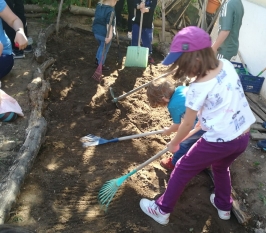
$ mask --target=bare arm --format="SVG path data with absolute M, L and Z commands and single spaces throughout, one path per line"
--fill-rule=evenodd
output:
M 179 128 L 180 124 L 177 124 L 173 123 L 170 127 L 164 128 L 164 129 L 163 135 L 169 135 L 174 132 L 177 132 L 178 128 Z
M 16 31 L 16 35 L 14 41 L 15 43 L 19 44 L 19 49 L 24 49 L 27 45 L 27 40 L 26 36 L 24 32 L 24 29 L 22 21 L 12 12 L 10 8 L 6 5 L 6 6 L 2 12 L 0 12 L 0 17 L 12 28 Z
M 216 54 L 218 49 L 221 45 L 222 45 L 228 36 L 230 32 L 231 31 L 220 31 L 220 32 L 216 40 L 212 46 L 212 50 L 213 49 Z
M 186 107 L 186 112 L 182 123 L 181 123 L 177 132 L 175 136 L 168 145 L 168 148 L 171 153 L 175 152 L 179 149 L 179 145 L 181 141 L 184 139 L 193 127 L 196 119 L 197 113 L 198 112 Z

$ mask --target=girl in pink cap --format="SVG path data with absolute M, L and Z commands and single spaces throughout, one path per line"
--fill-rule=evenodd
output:
M 214 177 L 215 187 L 215 191 L 210 197 L 211 204 L 217 209 L 219 217 L 224 220 L 230 219 L 230 213 L 232 205 L 230 172 L 229 167 L 234 160 L 243 153 L 248 145 L 250 125 L 255 122 L 255 118 L 249 106 L 244 94 L 241 83 L 233 65 L 228 61 L 224 59 L 218 60 L 215 55 L 211 47 L 211 40 L 209 35 L 203 30 L 197 27 L 191 26 L 183 29 L 175 36 L 171 44 L 169 53 L 163 62 L 166 65 L 171 65 L 170 70 L 177 68 L 174 78 L 177 79 L 188 76 L 191 80 L 186 96 L 186 110 L 183 121 L 179 127 L 178 131 L 175 136 L 167 146 L 169 151 L 173 153 L 179 149 L 179 144 L 192 128 L 197 116 L 202 128 L 206 132 L 191 148 L 183 157 L 178 160 L 171 174 L 166 191 L 156 200 L 141 199 L 140 206 L 143 212 L 159 223 L 164 225 L 169 222 L 169 216 L 188 182 L 195 176 L 206 168 L 211 166 Z

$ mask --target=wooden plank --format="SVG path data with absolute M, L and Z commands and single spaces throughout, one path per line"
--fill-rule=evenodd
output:
M 251 109 L 260 117 L 261 117 L 263 121 L 266 121 L 266 115 L 254 102 L 249 99 L 249 97 L 247 97 L 247 99 Z
M 260 123 L 260 124 L 264 122 L 254 111 L 253 114 L 256 119 L 256 123 Z
M 265 133 L 261 133 L 257 130 L 251 130 L 250 133 L 251 138 L 254 140 L 262 140 L 266 139 L 266 134 Z
M 261 132 L 266 132 L 266 129 L 261 126 L 263 125 L 255 123 L 251 125 L 251 129 L 257 130 Z
M 259 96 L 259 95 L 252 93 L 247 93 L 246 91 L 245 95 L 246 93 L 246 96 L 256 104 L 257 104 L 260 109 L 265 113 L 266 113 L 266 106 L 265 101 L 266 103 L 265 99 L 262 99 L 264 98 Z

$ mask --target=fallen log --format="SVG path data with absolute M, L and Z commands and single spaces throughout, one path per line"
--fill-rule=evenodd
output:
M 50 24 L 45 30 L 41 30 L 41 31 L 38 36 L 38 40 L 36 48 L 34 52 L 34 56 L 36 60 L 38 63 L 42 63 L 47 59 L 46 48 L 46 42 L 49 37 L 55 32 L 56 28 L 55 24 Z M 67 24 L 60 24 L 59 27 L 60 29 L 67 26 Z
M 28 85 L 29 93 L 30 100 L 32 105 L 32 109 L 28 127 L 27 126 L 26 133 L 26 137 L 25 141 L 20 149 L 16 158 L 9 170 L 8 174 L 2 178 L 0 185 L 0 224 L 4 224 L 5 221 L 8 217 L 11 209 L 14 204 L 26 177 L 29 173 L 31 169 L 42 144 L 44 141 L 47 128 L 47 123 L 45 119 L 42 115 L 44 99 L 47 95 L 50 88 L 50 84 L 43 79 L 43 74 L 46 68 L 53 64 L 55 60 L 51 58 L 35 70 L 33 77 L 33 81 Z
M 48 5 L 42 5 L 42 6 L 34 4 L 26 4 L 25 3 L 24 8 L 25 13 L 47 13 L 51 11 L 56 11 L 59 10 L 55 7 Z M 64 11 L 68 11 L 68 9 L 64 9 Z
M 95 14 L 95 9 L 93 8 L 89 8 L 76 6 L 74 5 L 70 5 L 69 10 L 70 13 L 77 15 L 85 15 L 93 17 Z

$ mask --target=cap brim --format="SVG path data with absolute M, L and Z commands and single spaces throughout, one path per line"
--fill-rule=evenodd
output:
M 175 62 L 183 53 L 184 52 L 172 52 L 168 53 L 168 54 L 162 62 L 163 65 L 169 65 Z

